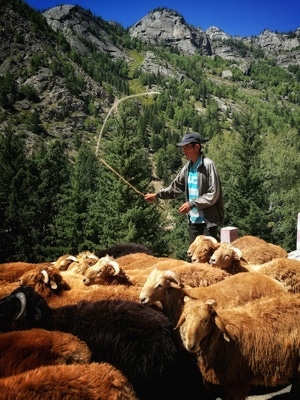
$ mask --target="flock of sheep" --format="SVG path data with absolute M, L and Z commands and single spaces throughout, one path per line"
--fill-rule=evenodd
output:
M 64 255 L 52 263 L 33 264 L 20 262 L 0 264 L 0 399 L 63 400 L 164 400 L 168 399 L 211 400 L 245 400 L 249 395 L 267 393 L 292 385 L 285 399 L 299 399 L 300 388 L 300 261 L 289 257 L 284 249 L 254 236 L 243 236 L 230 243 L 220 243 L 210 236 L 199 235 L 186 251 L 191 262 L 171 258 L 154 256 L 149 249 L 137 244 L 123 244 L 107 249 L 97 255 L 87 251 L 76 255 Z

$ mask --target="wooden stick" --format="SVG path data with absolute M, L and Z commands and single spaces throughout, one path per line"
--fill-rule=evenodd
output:
M 132 189 L 138 194 L 144 197 L 144 194 L 138 190 L 126 180 L 103 159 L 101 157 L 99 160 L 109 169 L 116 175 Z M 161 205 L 157 203 L 152 203 L 159 207 L 163 210 L 165 210 Z

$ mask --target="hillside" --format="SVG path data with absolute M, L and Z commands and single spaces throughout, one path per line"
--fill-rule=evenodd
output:
M 257 37 L 232 37 L 214 26 L 205 31 L 188 25 L 175 10 L 158 9 L 145 16 L 128 30 L 117 24 L 108 22 L 75 5 L 59 6 L 39 14 L 19 0 L 0 1 L 1 21 L 0 64 L 0 130 L 3 137 L 20 138 L 24 143 L 29 159 L 43 145 L 50 149 L 55 140 L 59 141 L 72 164 L 76 166 L 80 145 L 88 144 L 92 153 L 96 152 L 101 133 L 101 150 L 118 165 L 118 156 L 125 177 L 137 184 L 140 191 L 151 190 L 150 184 L 166 185 L 178 170 L 182 161 L 175 144 L 186 130 L 200 131 L 206 153 L 216 162 L 222 178 L 226 202 L 226 224 L 238 226 L 242 233 L 255 234 L 293 250 L 296 237 L 296 216 L 300 209 L 299 168 L 300 84 L 300 30 L 284 33 L 264 31 Z M 120 141 L 128 139 L 124 125 L 129 132 L 136 133 L 134 148 L 145 151 L 147 174 L 138 181 L 139 168 L 132 164 L 129 152 L 127 161 L 131 166 L 127 168 L 124 154 L 109 154 L 117 149 L 110 145 L 120 129 Z M 100 247 L 106 247 L 118 240 L 135 240 L 150 244 L 146 233 L 142 235 L 134 231 L 118 234 L 98 232 L 93 239 L 80 239 L 82 247 L 101 239 Z M 185 249 L 185 240 L 178 246 L 177 242 L 185 228 L 185 221 L 177 221 L 168 254 L 178 247 Z M 11 210 L 3 192 L 1 233 L 6 232 L 10 223 L 5 214 Z M 165 205 L 168 213 L 165 219 L 173 221 L 173 206 Z M 11 179 L 7 177 L 5 191 L 12 192 Z M 123 100 L 129 98 L 112 111 L 117 101 Z M 2 155 L 2 166 L 11 163 Z M 136 223 L 128 216 L 130 223 L 126 222 L 124 228 Z M 145 206 L 132 204 L 132 210 Z M 45 224 L 52 228 L 52 221 Z M 146 94 L 152 91 L 160 95 Z M 101 217 L 105 219 L 107 211 Z

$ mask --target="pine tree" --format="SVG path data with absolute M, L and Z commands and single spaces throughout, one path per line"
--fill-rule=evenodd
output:
M 136 135 L 137 123 L 134 111 L 137 103 L 133 102 L 120 105 L 111 132 L 106 133 L 102 139 L 100 157 L 106 163 L 100 167 L 100 175 L 94 200 L 89 211 L 91 217 L 89 227 L 97 231 L 98 241 L 98 248 L 105 248 L 121 242 L 137 242 L 146 245 L 159 254 L 168 254 L 166 246 L 164 224 L 159 208 L 148 204 L 144 199 L 142 195 L 147 188 L 152 172 L 148 152 L 141 141 L 140 135 Z M 97 220 L 97 227 L 92 228 L 92 224 Z M 108 168 L 105 164 L 113 169 Z

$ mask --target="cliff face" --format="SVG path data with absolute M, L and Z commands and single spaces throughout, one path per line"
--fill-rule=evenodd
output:
M 277 33 L 266 30 L 257 37 L 234 37 L 226 33 L 217 27 L 213 26 L 204 31 L 199 28 L 192 27 L 185 22 L 184 18 L 175 11 L 165 10 L 156 10 L 145 16 L 129 29 L 130 35 L 143 41 L 166 46 L 172 46 L 177 48 L 181 52 L 188 55 L 198 54 L 210 56 L 217 55 L 225 59 L 230 59 L 234 61 L 251 61 L 254 57 L 253 50 L 260 50 L 267 56 L 275 60 L 277 64 L 284 67 L 290 64 L 299 64 L 300 60 L 300 28 L 289 34 Z M 238 46 L 233 45 L 235 41 L 240 41 L 245 47 L 246 53 L 241 54 L 238 50 Z

